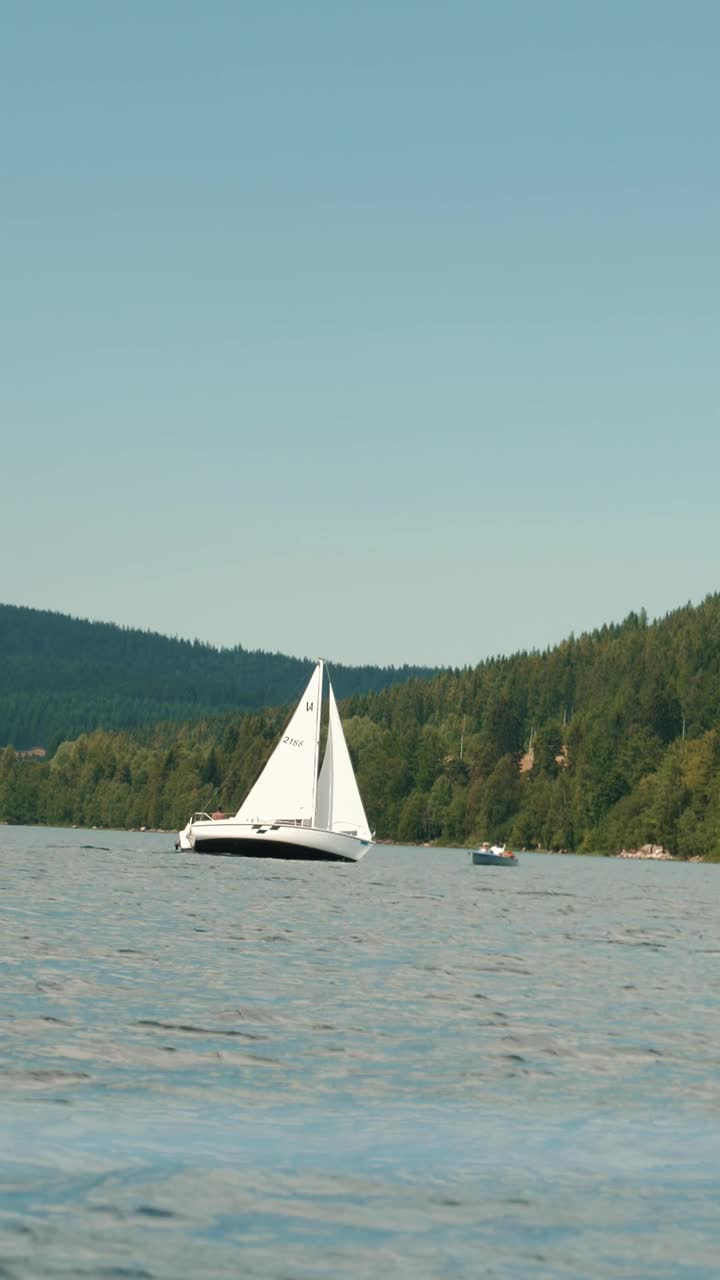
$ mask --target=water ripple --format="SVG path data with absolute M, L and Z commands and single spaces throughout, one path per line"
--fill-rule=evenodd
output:
M 716 1170 L 720 1161 L 719 871 L 710 867 L 527 855 L 511 875 L 471 865 L 463 851 L 376 849 L 357 867 L 196 859 L 174 853 L 171 836 L 77 833 L 0 828 L 2 1006 L 0 1010 L 0 1277 L 153 1277 L 375 1278 L 379 1270 L 404 1280 L 480 1274 L 511 1280 L 717 1280 Z

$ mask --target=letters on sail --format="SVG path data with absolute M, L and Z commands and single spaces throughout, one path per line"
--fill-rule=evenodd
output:
M 318 664 L 292 718 L 264 769 L 236 814 L 236 822 L 295 822 L 310 826 L 314 820 L 319 730 L 322 690 L 322 664 Z

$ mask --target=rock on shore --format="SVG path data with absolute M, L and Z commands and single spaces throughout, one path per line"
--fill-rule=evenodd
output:
M 671 860 L 672 855 L 661 845 L 646 844 L 637 849 L 629 850 L 622 849 L 617 856 L 621 858 L 640 859 Z

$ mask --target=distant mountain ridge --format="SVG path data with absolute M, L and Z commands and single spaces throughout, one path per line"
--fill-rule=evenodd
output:
M 60 742 L 97 728 L 115 730 L 130 729 L 165 721 L 185 721 L 225 712 L 249 711 L 285 704 L 296 696 L 312 660 L 241 647 L 218 649 L 204 642 L 183 640 L 110 623 L 89 621 L 60 613 L 0 603 L 0 745 L 11 744 L 21 751 L 40 745 L 51 750 Z M 431 677 L 437 669 L 413 666 L 393 667 L 331 665 L 334 685 L 339 698 L 380 690 L 414 677 Z

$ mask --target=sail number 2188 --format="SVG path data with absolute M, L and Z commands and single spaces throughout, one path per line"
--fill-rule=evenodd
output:
M 295 747 L 300 747 L 304 744 L 302 739 L 293 738 L 288 735 L 285 735 L 282 740 L 283 744 L 289 745 Z

